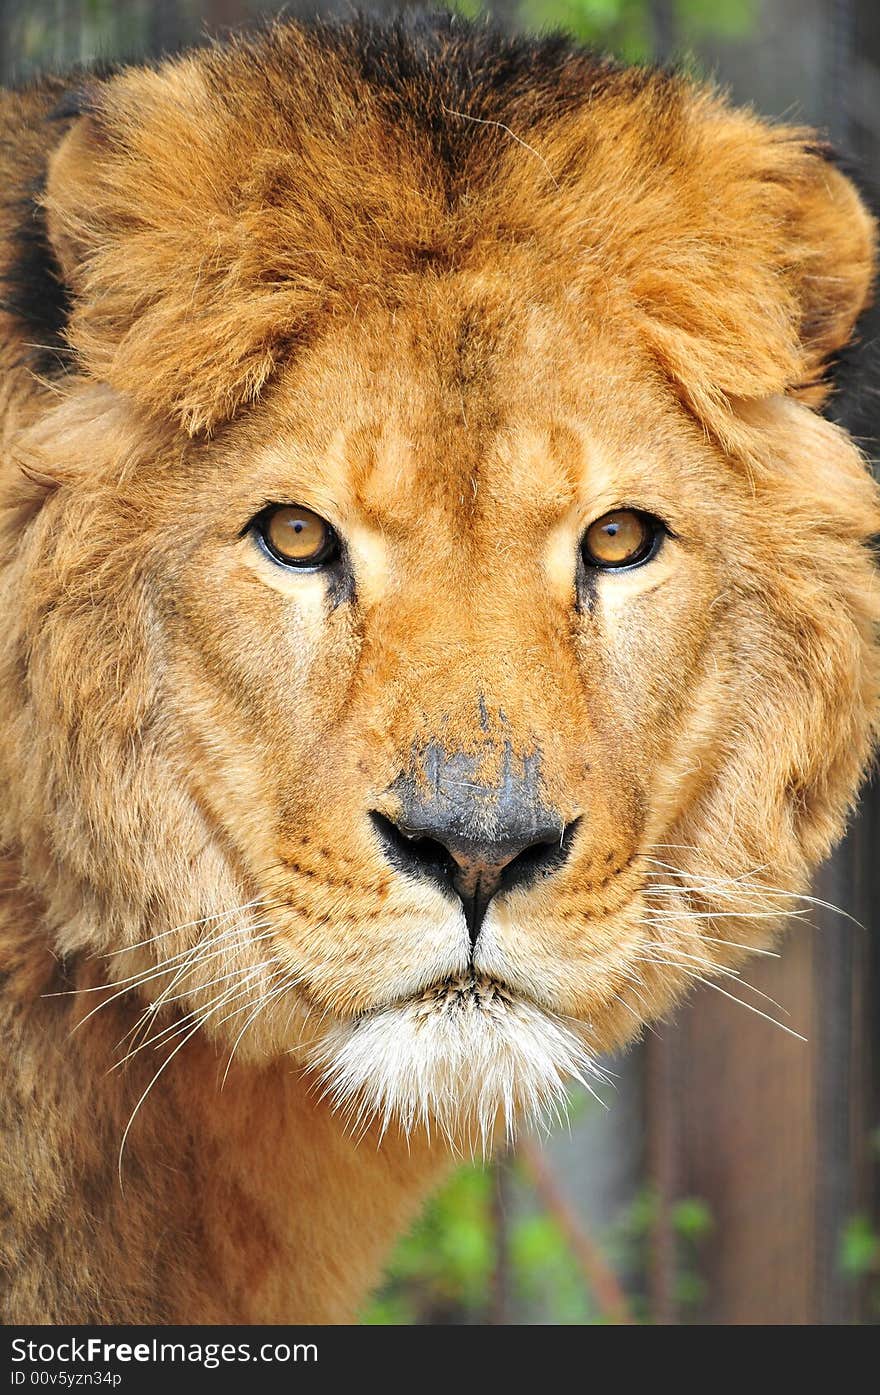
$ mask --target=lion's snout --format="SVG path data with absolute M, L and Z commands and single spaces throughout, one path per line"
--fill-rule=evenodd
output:
M 437 741 L 415 753 L 409 769 L 399 775 L 388 789 L 383 809 L 373 810 L 371 817 L 386 858 L 405 875 L 429 879 L 461 901 L 472 945 L 476 940 L 490 902 L 498 893 L 527 884 L 559 867 L 567 858 L 578 819 L 568 822 L 560 812 L 546 804 L 541 789 L 541 757 L 539 749 L 518 756 L 509 737 L 496 744 L 488 740 L 476 753 L 450 751 Z

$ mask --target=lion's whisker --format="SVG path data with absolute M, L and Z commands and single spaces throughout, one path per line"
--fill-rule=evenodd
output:
M 859 929 L 865 928 L 858 920 L 842 907 L 821 898 L 761 882 L 752 884 L 748 889 L 753 892 L 801 902 L 825 910 L 849 920 Z M 738 878 L 716 878 L 697 873 L 688 872 L 671 864 L 662 864 L 646 856 L 645 861 L 654 861 L 686 882 L 691 884 L 690 889 L 697 891 L 713 891 L 720 895 L 724 893 L 724 888 L 737 884 L 745 885 L 748 878 L 754 876 L 756 872 L 742 873 Z M 680 889 L 684 890 L 689 889 L 683 884 Z M 649 868 L 646 874 L 652 875 Z
M 760 956 L 778 959 L 782 958 L 779 952 L 730 940 L 724 937 L 707 935 L 701 930 L 690 930 L 679 925 L 677 915 L 673 921 L 677 933 L 685 935 L 697 941 L 724 946 Z M 668 927 L 671 919 L 669 916 L 643 917 L 645 923 Z
M 222 921 L 260 904 L 263 898 L 258 897 L 250 901 L 223 911 L 208 914 L 203 917 L 176 925 L 146 938 L 96 956 L 96 958 L 113 958 L 122 954 L 131 952 L 136 949 L 146 947 L 170 936 L 209 924 L 213 921 Z
M 717 992 L 746 1009 L 754 1013 L 786 1033 L 801 1041 L 806 1042 L 807 1038 L 792 1028 L 774 1018 L 757 1007 L 741 999 L 717 983 L 698 974 L 680 962 L 646 956 L 639 961 L 642 962 L 675 968 L 689 978 Z
M 267 965 L 255 965 L 238 976 L 238 981 L 208 1003 L 192 1009 L 164 1028 L 144 1039 L 111 1067 L 111 1071 L 118 1069 L 140 1052 L 150 1047 L 155 1047 L 164 1040 L 172 1039 L 187 1029 L 192 1021 L 197 1027 L 210 1017 L 216 1008 L 234 1000 L 249 990 L 253 980 Z
M 117 1167 L 120 1189 L 124 1191 L 122 1172 L 122 1165 L 125 1145 L 135 1120 L 141 1108 L 149 1094 L 161 1076 L 175 1057 L 200 1029 L 204 1025 L 204 1021 L 215 1011 L 219 1010 L 222 1003 L 214 1008 L 189 1031 L 173 1049 L 160 1066 L 139 1098 L 129 1118 L 121 1139 L 117 1163 Z
M 216 947 L 220 940 L 230 935 L 234 932 L 228 931 L 198 944 L 187 951 L 181 964 L 175 962 L 182 956 L 175 956 L 170 962 L 142 975 L 123 980 L 122 986 L 99 1003 L 77 1022 L 71 1030 L 71 1035 L 98 1013 L 109 1005 L 169 973 L 173 973 L 174 977 L 160 996 L 145 1009 L 145 1013 L 155 1013 L 165 1000 L 165 994 L 174 986 L 200 967 L 214 959 L 226 956 L 229 950 L 228 945 L 219 951 Z M 248 936 L 248 927 L 235 927 L 234 933 L 245 936 L 245 944 L 255 943 L 264 938 L 270 938 L 274 932 L 270 929 L 263 935 Z M 137 1031 L 140 1020 L 122 1037 L 121 1042 Z M 106 984 L 101 987 L 105 992 L 114 985 Z
M 173 1022 L 144 1038 L 137 1046 L 133 1046 L 126 1057 L 116 1063 L 113 1069 L 122 1064 L 138 1052 L 150 1046 L 154 1046 L 164 1038 L 173 1036 L 180 1032 L 188 1020 L 201 1020 L 218 1000 L 216 996 L 207 1003 L 197 1004 Z M 266 960 L 261 963 L 238 971 L 234 974 L 227 975 L 214 983 L 234 978 L 242 986 L 250 987 L 253 977 L 260 972 L 275 966 L 275 960 Z M 142 1014 L 138 1024 L 143 1025 L 146 1014 Z M 230 990 L 224 990 L 224 993 L 235 988 L 237 984 L 230 984 Z M 189 996 L 183 993 L 181 997 Z
M 741 911 L 718 909 L 711 911 L 696 911 L 683 907 L 679 907 L 674 914 L 692 920 L 707 920 L 711 921 L 725 919 L 756 920 L 780 921 L 784 918 L 789 920 L 796 919 L 802 919 L 809 913 L 805 911 L 786 912 L 783 908 L 776 911 Z M 649 895 L 655 894 L 657 888 L 650 888 Z
M 234 1041 L 223 1075 L 220 1088 L 224 1088 L 238 1047 L 248 1029 L 260 1014 L 270 1003 L 276 1001 L 298 985 L 298 981 L 294 979 L 285 979 L 280 985 L 262 997 L 247 1020 Z M 221 1023 L 229 1019 L 221 1018 Z
M 767 993 L 743 979 L 739 971 L 734 969 L 722 967 L 705 958 L 689 954 L 676 946 L 663 942 L 656 947 L 664 953 L 677 956 L 682 960 L 686 960 L 722 977 L 736 979 L 742 986 L 761 998 L 767 1001 L 781 1012 L 788 1014 L 787 1010 Z
M 173 969 L 180 961 L 190 959 L 194 953 L 204 948 L 210 948 L 224 939 L 237 934 L 247 933 L 248 925 L 238 925 L 198 941 L 175 954 L 149 966 L 135 974 L 96 985 L 67 989 L 41 995 L 45 997 L 68 997 L 103 992 L 112 987 L 131 988 Z

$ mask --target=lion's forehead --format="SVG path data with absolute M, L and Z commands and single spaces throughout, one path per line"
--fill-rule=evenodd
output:
M 526 528 L 534 522 L 549 526 L 576 506 L 612 506 L 631 490 L 643 492 L 665 481 L 673 495 L 687 484 L 680 466 L 688 451 L 711 458 L 693 425 L 644 370 L 644 363 L 624 334 L 611 332 L 597 319 L 575 324 L 548 304 L 537 315 L 505 300 L 505 317 L 494 305 L 485 311 L 490 330 L 480 350 L 478 367 L 468 364 L 484 311 L 474 308 L 468 285 L 455 291 L 439 286 L 392 313 L 381 311 L 335 328 L 325 341 L 303 352 L 244 428 L 249 449 L 238 453 L 232 486 L 262 479 L 267 497 L 286 498 L 297 485 L 309 491 L 303 501 L 388 529 L 399 523 L 420 532 L 444 519 L 455 525 L 458 542 L 487 540 L 496 548 L 499 533 L 526 544 Z M 663 434 L 681 443 L 681 451 L 657 451 L 651 441 Z

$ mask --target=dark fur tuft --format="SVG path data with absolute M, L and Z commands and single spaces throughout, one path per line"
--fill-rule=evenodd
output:
M 28 366 L 42 375 L 52 374 L 64 369 L 70 358 L 70 350 L 65 346 L 64 332 L 69 316 L 71 300 L 69 291 L 62 281 L 57 261 L 48 241 L 44 217 L 39 205 L 40 188 L 35 188 L 19 204 L 20 211 L 12 259 L 0 282 L 0 308 L 27 325 L 33 339 L 26 345 Z
M 880 416 L 880 307 L 875 290 L 874 299 L 858 319 L 851 340 L 838 351 L 828 366 L 825 378 L 833 388 L 824 414 L 851 433 L 873 458 L 877 459 L 880 448 L 880 434 L 877 423 Z M 880 216 L 880 192 L 868 178 L 859 160 L 824 143 L 817 151 L 856 186 L 864 203 L 876 220 Z

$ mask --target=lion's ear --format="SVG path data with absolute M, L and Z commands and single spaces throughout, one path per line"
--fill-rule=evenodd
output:
M 871 301 L 876 259 L 877 226 L 851 180 L 835 167 L 828 150 L 805 131 L 768 125 L 746 112 L 732 111 L 716 100 L 702 102 L 691 130 L 695 138 L 675 210 L 667 201 L 666 227 L 658 229 L 657 244 L 638 276 L 636 290 L 650 344 L 695 410 L 706 419 L 729 398 L 757 399 L 786 392 L 817 408 L 830 393 L 829 366 L 851 339 L 859 315 Z
M 248 232 L 250 209 L 241 194 L 242 179 L 251 166 L 224 105 L 212 99 L 195 64 L 182 63 L 168 74 L 133 69 L 99 86 L 86 113 L 76 118 L 49 158 L 44 204 L 48 236 L 73 300 L 66 335 L 85 370 L 130 396 L 152 413 L 176 417 L 189 432 L 209 430 L 255 397 L 274 370 L 282 347 L 302 319 L 301 293 L 295 279 L 287 280 L 281 293 L 266 264 L 266 242 Z
M 49 155 L 45 198 L 44 202 L 48 237 L 65 282 L 72 291 L 78 287 L 89 255 L 100 237 L 94 222 L 95 177 L 94 168 L 95 147 L 100 144 L 94 124 L 88 116 L 81 116 Z
M 821 402 L 829 389 L 824 375 L 835 355 L 849 343 L 858 319 L 871 301 L 875 271 L 877 226 L 851 180 L 832 164 L 822 151 L 810 151 L 802 180 L 796 189 L 795 212 L 791 228 L 791 256 L 790 273 L 799 315 L 798 335 L 803 355 L 803 379 L 792 387 L 813 404 Z

